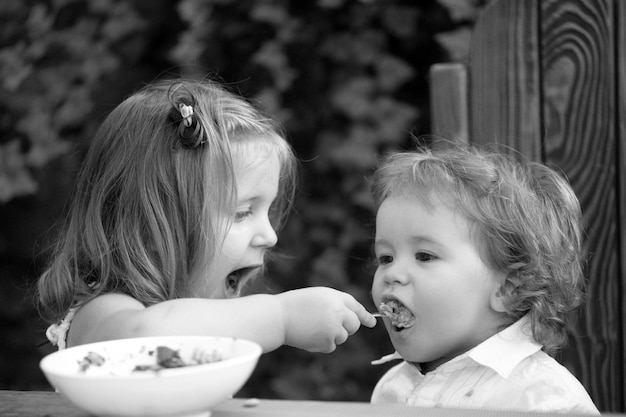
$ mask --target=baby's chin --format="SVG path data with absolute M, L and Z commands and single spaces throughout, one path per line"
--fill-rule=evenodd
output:
M 397 349 L 396 350 L 405 361 L 410 363 L 416 366 L 420 369 L 422 373 L 428 372 L 434 369 L 448 360 L 447 358 L 432 357 L 432 355 L 421 355 L 415 352 L 415 350 L 411 351 L 410 349 L 403 348 Z

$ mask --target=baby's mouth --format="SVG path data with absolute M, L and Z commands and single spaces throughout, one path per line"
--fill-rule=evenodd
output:
M 397 300 L 388 300 L 380 303 L 379 310 L 383 315 L 390 319 L 391 323 L 397 331 L 400 331 L 412 327 L 415 323 L 416 319 L 412 312 L 403 304 Z

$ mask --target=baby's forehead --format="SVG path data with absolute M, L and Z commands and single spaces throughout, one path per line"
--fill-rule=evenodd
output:
M 458 198 L 455 197 L 455 193 L 448 187 L 442 187 L 421 185 L 417 185 L 414 187 L 396 190 L 389 195 L 385 200 L 394 199 L 402 201 L 411 204 L 419 205 L 431 212 L 441 206 L 447 206 L 447 208 L 453 209 L 458 206 Z
M 382 202 L 393 200 L 402 202 L 411 205 L 420 206 L 429 213 L 433 213 L 442 208 L 449 212 L 458 220 L 466 223 L 470 234 L 477 244 L 482 244 L 485 238 L 484 233 L 484 225 L 480 223 L 476 217 L 475 210 L 466 205 L 456 192 L 450 189 L 440 188 L 426 188 L 418 192 L 409 192 L 395 193 L 390 195 Z M 415 217 L 412 213 L 407 212 L 406 215 L 408 221 L 420 221 L 420 219 Z

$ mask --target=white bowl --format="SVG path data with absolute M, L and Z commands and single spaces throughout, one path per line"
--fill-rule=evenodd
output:
M 93 414 L 101 416 L 170 416 L 209 415 L 213 406 L 235 394 L 249 378 L 257 363 L 262 351 L 259 345 L 250 341 L 225 337 L 173 336 L 125 339 L 81 345 L 49 354 L 40 361 L 40 367 L 53 387 L 77 406 Z M 208 354 L 214 354 L 222 358 L 218 361 L 196 365 L 156 370 L 130 371 L 135 366 L 145 360 L 146 352 L 155 350 L 160 345 L 178 351 L 185 363 L 189 363 L 193 350 L 198 349 Z M 90 365 L 86 371 L 81 371 L 80 363 L 90 352 L 94 352 L 106 359 L 102 367 Z

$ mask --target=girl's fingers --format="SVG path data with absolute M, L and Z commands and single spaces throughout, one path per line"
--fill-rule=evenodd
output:
M 340 345 L 347 341 L 347 340 L 349 336 L 348 331 L 344 328 L 342 328 L 339 332 L 335 338 L 334 343 L 335 341 L 335 345 Z
M 352 296 L 346 293 L 347 298 L 345 303 L 347 307 L 353 311 L 357 316 L 361 324 L 371 328 L 375 327 L 377 323 L 376 318 L 372 314 L 368 312 L 364 306 L 360 303 Z M 358 330 L 358 326 L 356 330 L 354 331 Z
M 353 310 L 357 316 L 361 324 L 370 328 L 376 327 L 377 322 L 376 318 L 372 314 L 366 310 L 364 306 L 359 303 L 357 308 Z
M 359 328 L 361 324 L 359 317 L 351 312 L 347 314 L 342 323 L 343 327 L 347 332 L 350 335 L 356 333 Z

